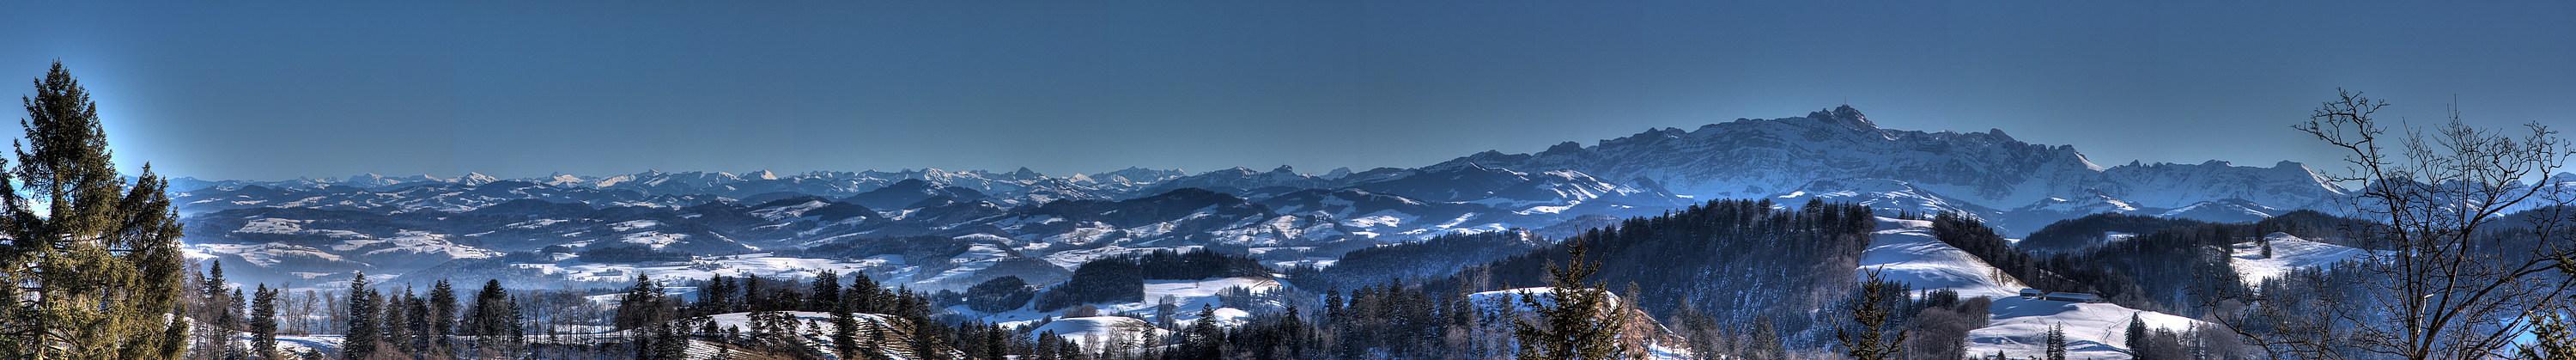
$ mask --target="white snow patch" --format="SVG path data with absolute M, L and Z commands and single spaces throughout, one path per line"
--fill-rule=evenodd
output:
M 2261 281 L 2304 268 L 2328 265 L 2344 261 L 2367 261 L 2374 255 L 2371 251 L 2349 247 L 2305 240 L 2285 233 L 2275 232 L 2264 237 L 2272 244 L 2273 252 L 2270 258 L 2263 257 L 2260 244 L 2256 242 L 2243 242 L 2232 245 L 2231 265 L 2236 268 L 2242 280 L 2251 286 L 2259 286 Z
M 1930 221 L 1883 218 L 1879 219 L 1880 230 L 1876 232 L 1871 245 L 1859 262 L 1859 270 L 1879 270 L 1883 278 L 1908 284 L 1918 290 L 1951 289 L 1959 292 L 1962 297 L 1986 297 L 1999 298 L 2017 295 L 2023 284 L 1972 255 L 1933 238 Z
M 2082 359 L 2128 358 L 2124 333 L 2133 314 L 2153 329 L 2184 331 L 2197 326 L 2212 326 L 2206 323 L 2184 317 L 2149 311 L 2135 310 L 2111 304 L 2095 303 L 2078 303 L 2017 297 L 2005 297 L 1993 301 L 1991 326 L 1969 331 L 1968 354 L 1993 354 L 1999 351 L 2016 358 L 2033 358 L 2044 354 L 2044 337 L 2052 325 L 2062 326 L 2067 339 L 2069 358 Z

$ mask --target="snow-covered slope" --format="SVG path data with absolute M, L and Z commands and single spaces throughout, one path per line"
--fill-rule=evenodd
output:
M 1541 306 L 1554 306 L 1549 296 L 1559 289 L 1550 287 L 1523 288 L 1491 291 L 1468 294 L 1468 301 L 1488 313 L 1509 314 L 1525 318 L 1538 316 L 1525 299 L 1534 300 Z M 1647 359 L 1670 360 L 1690 359 L 1691 351 L 1685 346 L 1686 342 L 1680 336 L 1670 333 L 1669 329 L 1637 309 L 1630 309 L 1629 319 L 1646 322 L 1642 328 L 1651 329 L 1645 341 Z M 1492 338 L 1505 347 L 1513 346 L 1512 332 L 1513 321 L 1488 322 L 1474 328 L 1470 336 Z M 1616 304 L 1622 302 L 1616 293 L 1609 293 L 1605 303 Z
M 2137 314 L 2157 328 L 2183 330 L 2198 322 L 2188 318 L 2100 303 L 2075 303 L 2018 297 L 2021 283 L 1979 259 L 1931 237 L 1930 221 L 1880 218 L 1881 228 L 1860 263 L 1861 271 L 1877 269 L 1883 278 L 1908 284 L 1917 290 L 1948 289 L 1958 291 L 1962 297 L 1987 297 L 1993 299 L 1991 325 L 1969 332 L 1968 354 L 1992 354 L 1999 351 L 2018 357 L 2038 356 L 2043 349 L 2041 339 L 2052 324 L 2063 325 L 2069 339 L 2070 356 L 2077 358 L 2109 359 L 2126 357 L 2126 345 L 2119 342 L 2123 335 L 2107 329 L 2124 329 L 2131 314 Z
M 2153 329 L 2183 331 L 2198 326 L 2213 326 L 2188 318 L 2155 312 L 2130 309 L 2111 304 L 2095 303 L 2080 303 L 2017 297 L 1995 299 L 1992 305 L 1991 326 L 1969 331 L 1968 354 L 1992 354 L 1999 351 L 2016 358 L 2035 358 L 2045 354 L 2044 337 L 2052 326 L 2061 326 L 2067 338 L 2069 359 L 2117 359 L 2129 357 L 2123 332 L 2133 315 Z
M 2263 256 L 2261 245 L 2257 242 L 2241 242 L 2233 245 L 2230 263 L 2250 286 L 2258 286 L 2263 280 L 2304 268 L 2328 265 L 2345 261 L 2367 261 L 2373 255 L 2371 251 L 2349 247 L 2306 240 L 2284 233 L 2275 232 L 2264 236 L 2273 249 L 2270 257 Z
M 2266 168 L 2235 166 L 2221 161 L 2198 164 L 2133 164 L 2105 168 L 2093 163 L 2072 147 L 2023 143 L 1997 130 L 1978 132 L 1933 132 L 1881 129 L 1854 108 L 1843 106 L 1793 118 L 1736 120 L 1687 130 L 1666 127 L 1586 146 L 1568 142 L 1534 154 L 1481 153 L 1455 159 L 1434 167 L 1468 163 L 1521 170 L 1570 169 L 1606 179 L 1645 179 L 1681 195 L 1703 198 L 1773 197 L 1801 191 L 1813 193 L 1835 190 L 1808 187 L 1809 182 L 1842 179 L 1888 179 L 1986 208 L 2011 209 L 2055 199 L 2088 199 L 2103 196 L 2140 207 L 2179 208 L 2203 201 L 2234 198 L 2279 208 L 2308 208 L 2346 197 L 2346 190 L 2315 175 L 2301 164 L 2285 162 Z
M 1149 334 L 1157 339 L 1171 335 L 1171 331 L 1158 328 L 1146 321 L 1134 318 L 1118 316 L 1095 316 L 1058 319 L 1032 330 L 1031 334 L 1041 334 L 1051 332 L 1083 346 L 1088 350 L 1095 350 L 1112 342 L 1136 343 L 1145 340 L 1138 340 Z
M 2020 281 L 2002 273 L 1978 258 L 1931 237 L 1931 221 L 1880 218 L 1881 230 L 1877 231 L 1870 247 L 1859 262 L 1861 271 L 1879 271 L 1882 278 L 1905 283 L 1918 290 L 1947 289 L 1958 291 L 1962 297 L 1982 297 L 2000 298 L 2014 296 L 2023 286 Z

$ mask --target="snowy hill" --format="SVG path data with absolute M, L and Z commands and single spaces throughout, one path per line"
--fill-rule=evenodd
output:
M 1546 287 L 1523 288 L 1480 292 L 1466 295 L 1471 303 L 1489 313 L 1510 314 L 1526 319 L 1537 316 L 1524 299 L 1533 296 L 1541 306 L 1554 306 L 1548 295 L 1556 292 L 1558 288 Z M 1628 309 L 1631 321 L 1644 321 L 1643 328 L 1650 329 L 1645 342 L 1647 359 L 1664 360 L 1689 359 L 1691 352 L 1679 336 L 1671 333 L 1669 329 L 1639 309 Z M 1478 327 L 1476 336 L 1494 337 L 1506 344 L 1510 343 L 1512 321 L 1500 321 L 1487 326 Z M 1613 304 L 1622 303 L 1616 293 L 1609 293 L 1606 302 Z
M 1882 129 L 1855 108 L 1844 106 L 1793 118 L 1736 120 L 1687 130 L 1666 127 L 1586 146 L 1569 142 L 1532 154 L 1481 153 L 1458 158 L 1434 167 L 1468 164 L 1515 169 L 1571 169 L 1605 179 L 1645 179 L 1681 195 L 1705 199 L 1771 197 L 1802 192 L 1811 194 L 1845 190 L 1869 192 L 1864 188 L 1820 189 L 1806 185 L 1819 180 L 1883 179 L 1906 184 L 1917 197 L 1931 192 L 1984 208 L 2014 209 L 2054 199 L 2108 198 L 2135 206 L 2170 209 L 2205 201 L 2234 198 L 2278 208 L 2313 208 L 2348 196 L 2345 189 L 2321 179 L 2303 165 L 2286 161 L 2267 168 L 2237 166 L 2215 161 L 2198 164 L 2132 164 L 2109 167 L 2096 165 L 2072 147 L 2023 143 L 1995 129 L 1983 132 L 1931 132 Z M 2026 223 L 2034 228 L 2053 219 L 2036 219 Z
M 2260 244 L 2255 242 L 2241 242 L 2233 245 L 2230 262 L 2249 286 L 2258 286 L 2263 280 L 2304 268 L 2330 265 L 2338 262 L 2351 261 L 2368 261 L 2373 255 L 2371 251 L 2349 247 L 2306 240 L 2284 233 L 2277 232 L 2264 236 L 2272 248 L 2270 257 L 2263 256 Z
M 2045 351 L 2043 338 L 2052 325 L 2061 326 L 2067 338 L 2069 359 L 2120 359 L 2129 357 L 2122 332 L 2134 314 L 2150 328 L 2182 331 L 2197 326 L 2216 326 L 2189 318 L 2098 303 L 2080 303 L 2016 297 L 1995 299 L 1993 306 L 1992 326 L 1969 331 L 1968 354 L 1992 354 L 2000 351 L 2015 358 L 2032 358 L 2041 356 Z
M 1977 258 L 1931 237 L 1931 221 L 1880 218 L 1881 227 L 1861 262 L 1861 270 L 1879 269 L 1884 279 L 1906 283 L 1918 290 L 1947 289 L 1958 291 L 1961 297 L 1987 297 L 1993 299 L 1991 325 L 1970 331 L 1967 354 L 1992 354 L 1998 351 L 2017 357 L 2037 357 L 2043 349 L 2041 339 L 2052 324 L 2064 325 L 2069 341 L 2069 354 L 2074 358 L 2110 359 L 2127 357 L 2127 349 L 2116 329 L 2124 329 L 2131 314 L 2138 314 L 2154 328 L 2182 331 L 2199 322 L 2179 316 L 2130 309 L 2113 304 L 2068 302 L 2019 297 L 2020 283 Z
M 1171 331 L 1158 328 L 1146 321 L 1134 318 L 1119 316 L 1095 316 L 1058 319 L 1032 330 L 1031 334 L 1041 334 L 1051 332 L 1083 346 L 1086 350 L 1095 351 L 1106 344 L 1118 342 L 1133 343 L 1141 342 L 1140 338 L 1150 336 L 1157 339 L 1173 335 Z
M 520 279 L 513 286 L 577 285 L 627 272 L 676 272 L 693 266 L 760 274 L 774 270 L 731 257 L 858 271 L 923 290 L 956 289 L 999 276 L 1018 276 L 1042 284 L 1061 279 L 1071 265 L 1093 258 L 1166 249 L 1237 248 L 1267 263 L 1328 265 L 1343 253 L 1382 244 L 1422 241 L 1447 234 L 1543 229 L 1559 235 L 1720 198 L 1769 198 L 1788 204 L 1810 199 L 1862 203 L 1886 212 L 1961 212 L 2018 235 L 2054 221 L 2099 212 L 2236 220 L 2253 219 L 2337 199 L 2346 192 L 2293 162 L 2258 168 L 2223 163 L 2096 165 L 2071 147 L 2023 143 L 1997 130 L 1961 133 L 1883 129 L 1848 105 L 1790 118 L 1742 119 L 1685 130 L 1665 128 L 1587 145 L 1568 141 L 1533 154 L 1478 153 L 1416 168 L 1339 169 L 1318 175 L 1289 168 L 1232 168 L 1197 173 L 1139 168 L 1064 176 L 1017 171 L 919 169 L 845 172 L 644 172 L 603 176 L 560 174 L 528 178 L 369 175 L 276 181 L 174 179 L 192 257 L 236 263 L 243 280 L 307 284 L 361 270 L 379 274 Z M 1977 268 L 1886 262 L 1934 284 L 1978 278 Z M 637 248 L 626 257 L 583 255 L 616 248 Z M 1938 248 L 1885 249 L 1933 258 Z
M 1129 313 L 1154 316 L 1157 308 L 1168 301 L 1174 308 L 1172 319 L 1181 326 L 1188 326 L 1199 321 L 1198 311 L 1203 307 L 1213 309 L 1218 325 L 1228 327 L 1241 325 L 1254 312 L 1272 312 L 1284 310 L 1286 304 L 1265 298 L 1287 293 L 1290 287 L 1276 279 L 1259 277 L 1234 277 L 1194 280 L 1144 280 L 1142 301 L 1118 303 L 1090 303 L 1102 314 Z M 1061 313 L 1033 311 L 1034 302 L 1013 310 L 990 313 L 976 311 L 962 305 L 951 307 L 947 310 L 976 317 L 983 321 L 1014 326 L 1036 325 L 1043 318 Z M 1227 299 L 1224 291 L 1240 288 L 1253 298 Z M 1034 335 L 1044 328 L 1029 332 Z
M 1931 237 L 1931 221 L 1880 218 L 1881 230 L 1876 233 L 1871 245 L 1860 261 L 1860 270 L 1879 270 L 1883 279 L 1905 283 L 1918 290 L 1947 289 L 1958 291 L 1961 297 L 1978 297 L 2003 298 L 2017 295 L 2018 290 L 2025 287 L 2019 281 L 2004 274 L 1976 257 Z

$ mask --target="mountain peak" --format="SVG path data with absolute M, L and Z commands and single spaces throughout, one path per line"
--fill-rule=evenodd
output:
M 1582 145 L 1576 142 L 1570 141 L 1565 141 L 1550 147 L 1539 154 L 1566 154 L 1576 152 L 1582 150 Z
M 1864 130 L 1875 130 L 1877 126 L 1858 110 L 1850 105 L 1843 105 L 1835 108 L 1826 109 L 1810 113 L 1805 117 L 1808 119 L 1850 128 Z

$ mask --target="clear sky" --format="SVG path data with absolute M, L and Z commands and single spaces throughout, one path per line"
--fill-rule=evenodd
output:
M 1980 131 L 1998 127 L 2026 142 L 2075 145 L 2098 163 L 2231 161 L 2251 165 L 2336 159 L 2313 140 L 2287 128 L 2343 86 L 2395 101 L 2391 113 L 2430 124 L 2455 95 L 2473 124 L 2495 126 L 2540 121 L 2576 131 L 2576 2 L 2329 1 L 2325 2 L 1800 1 L 1739 4 L 1705 1 L 1036 1 L 829 1 L 330 1 L 10 2 L 0 14 L 0 79 L 32 79 L 59 58 L 97 95 L 121 161 L 149 160 L 171 175 L 242 179 L 481 172 L 503 177 L 689 170 L 1031 169 L 1056 174 L 1142 167 L 1204 169 L 1290 165 L 1318 174 L 1333 167 L 1419 166 L 1479 151 L 1532 152 L 1564 140 L 1586 143 L 1658 127 L 1688 128 L 1739 118 L 1789 117 L 1848 102 L 1890 129 Z

